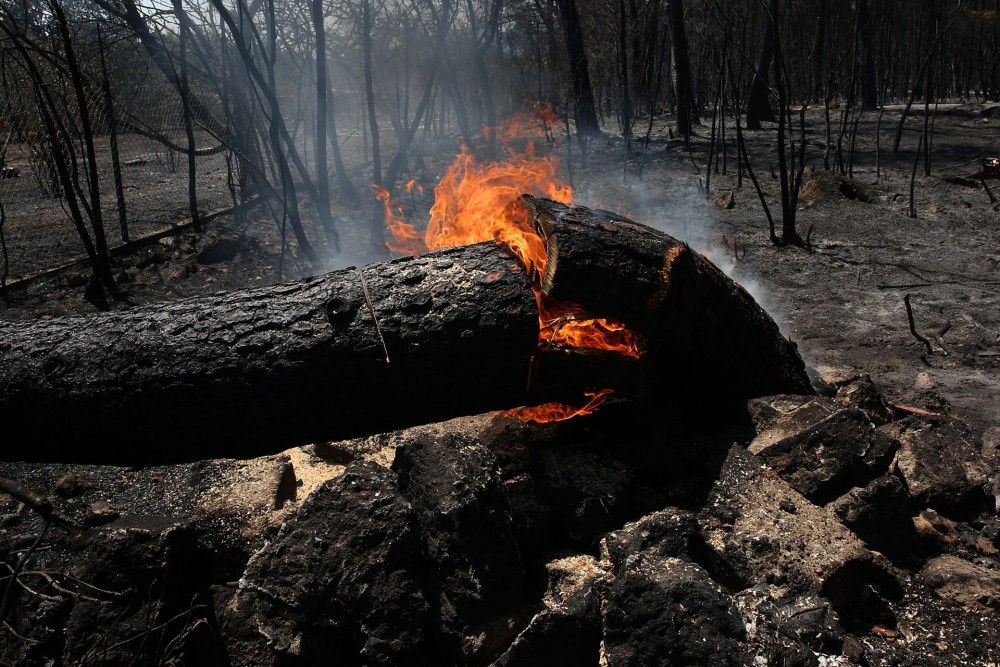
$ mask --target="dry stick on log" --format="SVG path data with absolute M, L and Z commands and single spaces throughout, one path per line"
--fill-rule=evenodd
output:
M 373 309 L 392 360 L 388 365 L 356 268 L 295 282 L 92 316 L 0 324 L 0 421 L 7 431 L 0 458 L 131 463 L 231 456 L 252 456 L 296 444 L 380 432 L 404 426 L 525 404 L 524 383 L 531 356 L 537 351 L 538 309 L 521 265 L 505 248 L 487 243 L 368 266 L 364 273 Z
M 775 323 L 744 289 L 687 245 L 667 235 L 611 213 L 567 206 L 548 200 L 524 196 L 512 205 L 525 207 L 546 240 L 548 259 L 541 289 L 554 300 L 574 302 L 602 316 L 617 319 L 647 336 L 653 389 L 703 398 L 706 390 L 719 397 L 742 398 L 780 393 L 813 393 L 795 345 L 783 338 Z M 609 280 L 610 276 L 627 276 L 627 279 Z
M 83 526 L 78 523 L 54 510 L 50 501 L 21 486 L 12 480 L 0 476 L 0 493 L 7 494 L 37 513 L 44 519 L 71 531 L 77 532 L 83 530 Z
M 913 337 L 925 346 L 927 355 L 933 355 L 933 350 L 930 341 L 919 333 L 916 328 L 914 317 L 910 301 L 911 294 L 905 294 L 904 300 L 908 321 L 910 331 Z

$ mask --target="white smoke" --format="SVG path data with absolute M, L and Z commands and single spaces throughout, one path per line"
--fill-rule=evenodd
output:
M 786 327 L 776 306 L 769 297 L 766 289 L 760 281 L 750 274 L 747 266 L 735 258 L 732 250 L 724 240 L 724 235 L 734 238 L 721 222 L 719 210 L 704 193 L 691 165 L 677 165 L 676 169 L 664 170 L 662 166 L 658 165 L 647 170 L 643 180 L 631 172 L 624 178 L 621 171 L 606 174 L 576 184 L 574 200 L 577 204 L 608 210 L 664 232 L 688 244 L 711 261 L 731 278 L 745 288 L 762 308 L 766 310 L 784 332 Z M 740 255 L 746 250 L 740 245 Z

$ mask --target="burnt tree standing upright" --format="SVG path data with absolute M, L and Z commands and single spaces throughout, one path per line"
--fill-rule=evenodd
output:
M 669 6 L 670 14 L 670 22 L 674 59 L 674 73 L 677 109 L 677 129 L 684 137 L 687 144 L 691 133 L 693 122 L 698 119 L 697 111 L 694 100 L 688 45 L 684 20 L 684 7 L 683 0 L 670 0 Z
M 112 171 L 121 237 L 122 241 L 130 242 L 127 218 L 127 210 L 124 195 L 124 188 L 118 140 L 118 124 L 105 55 L 105 45 L 101 30 L 98 27 L 97 36 L 101 77 L 101 89 L 108 132 L 109 148 L 112 164 Z
M 330 208 L 330 196 L 327 151 L 328 90 L 326 63 L 326 35 L 322 0 L 313 0 L 311 4 L 311 15 L 315 37 L 316 112 L 315 123 L 316 128 L 315 145 L 316 178 L 319 197 L 318 206 L 329 214 Z
M 878 96 L 875 67 L 875 58 L 873 52 L 873 42 L 872 19 L 870 15 L 870 9 L 868 0 L 856 0 L 856 9 L 858 56 L 861 68 L 862 110 L 876 110 L 878 102 Z
M 600 134 L 600 130 L 589 73 L 588 62 L 584 47 L 582 30 L 575 0 L 558 0 L 560 15 L 566 38 L 574 103 L 574 114 L 578 134 L 588 136 Z
M 763 121 L 774 122 L 775 118 L 770 102 L 769 95 L 770 85 L 769 72 L 774 55 L 775 38 L 778 29 L 777 20 L 778 3 L 773 1 L 764 18 L 763 33 L 763 39 L 755 71 L 748 94 L 746 109 L 746 125 L 748 129 L 759 130 Z
M 619 22 L 618 31 L 618 43 L 621 93 L 620 122 L 621 131 L 625 142 L 625 152 L 626 158 L 631 155 L 632 123 L 633 109 L 629 86 L 629 70 L 627 40 L 627 31 L 625 4 L 625 0 L 618 0 L 618 11 Z
M 179 89 L 182 105 L 182 116 L 187 146 L 186 158 L 187 156 L 188 195 L 189 211 L 193 227 L 197 231 L 203 231 L 198 208 L 196 160 L 196 147 L 190 103 L 190 90 L 188 73 L 187 48 L 189 28 L 187 21 L 187 16 L 183 9 L 181 0 L 173 0 L 173 9 L 178 22 L 179 44 Z
M 363 0 L 361 5 L 362 13 L 362 28 L 361 33 L 363 61 L 363 74 L 364 88 L 372 153 L 372 182 L 375 187 L 382 187 L 382 173 L 380 149 L 380 137 L 376 112 L 373 85 L 372 42 L 371 38 L 372 26 L 371 8 L 368 0 Z M 380 205 L 373 199 L 370 205 L 370 222 L 369 241 L 373 251 L 379 253 L 383 251 L 384 244 L 382 222 Z

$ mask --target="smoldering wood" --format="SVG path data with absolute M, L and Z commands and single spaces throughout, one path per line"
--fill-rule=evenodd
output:
M 135 463 L 232 456 L 247 457 L 303 443 L 349 437 L 523 404 L 530 359 L 537 349 L 538 311 L 524 271 L 508 250 L 488 243 L 340 271 L 295 282 L 89 316 L 0 325 L 0 418 L 7 434 L 0 455 L 3 459 Z
M 548 259 L 541 289 L 553 299 L 578 303 L 601 316 L 620 320 L 646 336 L 655 385 L 673 394 L 710 395 L 719 397 L 746 398 L 779 393 L 813 393 L 803 363 L 793 343 L 783 337 L 776 324 L 747 291 L 687 245 L 663 233 L 609 212 L 559 204 L 548 200 L 523 195 L 514 205 L 526 207 L 546 241 Z

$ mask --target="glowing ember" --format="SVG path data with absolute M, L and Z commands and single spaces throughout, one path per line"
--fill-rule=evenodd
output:
M 637 358 L 641 355 L 639 341 L 637 335 L 622 323 L 602 318 L 589 317 L 578 305 L 569 303 L 557 303 L 543 297 L 539 289 L 534 289 L 539 308 L 540 343 L 576 348 L 581 348 L 611 351 Z
M 530 421 L 538 423 L 547 423 L 565 421 L 577 416 L 592 414 L 614 392 L 610 389 L 602 389 L 595 392 L 586 392 L 585 395 L 588 399 L 587 403 L 581 407 L 574 407 L 566 404 L 556 403 L 548 403 L 532 407 L 521 407 L 499 413 L 523 421 Z
M 636 358 L 640 358 L 640 351 L 636 335 L 623 324 L 602 318 L 571 320 L 557 324 L 546 330 L 540 331 L 540 338 L 551 344 L 556 344 L 571 347 L 612 351 Z

